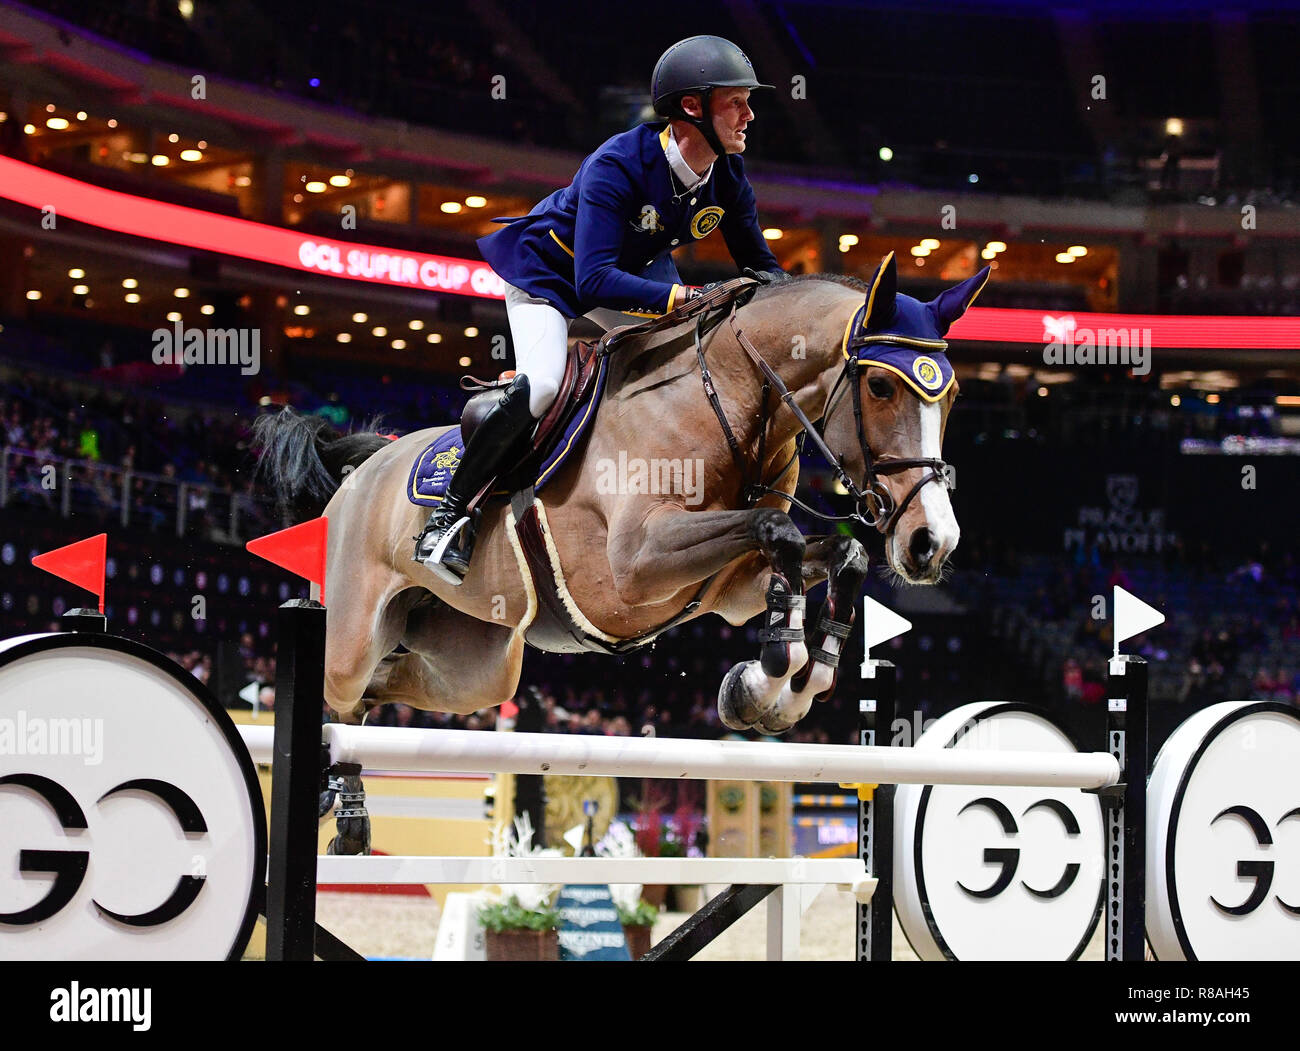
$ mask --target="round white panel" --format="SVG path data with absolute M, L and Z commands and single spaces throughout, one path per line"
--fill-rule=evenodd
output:
M 1060 788 L 898 785 L 895 797 L 895 903 L 900 926 L 921 959 L 998 960 L 1064 960 L 1077 958 L 1093 933 L 1102 908 L 1104 831 L 1099 799 L 1078 789 Z M 1069 737 L 1045 716 L 1018 704 L 979 702 L 960 707 L 935 721 L 917 740 L 916 749 L 939 750 L 944 748 L 1075 753 Z
M 60 634 L 0 643 L 0 959 L 225 959 L 242 953 L 255 917 L 256 889 L 265 876 L 264 806 L 253 767 L 228 717 L 199 683 L 150 648 L 109 636 Z
M 1147 875 L 1147 934 L 1152 948 L 1161 960 L 1300 960 L 1300 712 L 1282 705 L 1264 702 L 1225 702 L 1212 705 L 1188 718 L 1167 740 L 1156 760 L 1148 786 Z

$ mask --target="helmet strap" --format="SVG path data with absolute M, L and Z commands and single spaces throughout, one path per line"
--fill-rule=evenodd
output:
M 698 118 L 686 114 L 679 99 L 678 108 L 686 121 L 696 127 L 701 133 L 710 147 L 721 160 L 725 155 L 725 150 L 715 130 L 710 111 L 713 88 L 709 87 L 697 92 L 688 92 L 688 94 L 699 94 L 701 101 L 702 116 Z

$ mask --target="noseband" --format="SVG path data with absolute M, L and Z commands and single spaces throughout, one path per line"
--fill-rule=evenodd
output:
M 802 411 L 777 373 L 758 353 L 739 326 L 736 301 L 732 302 L 728 321 L 735 339 L 763 374 L 758 470 L 762 471 L 769 412 L 769 394 L 773 387 L 803 427 L 794 454 L 770 483 L 747 481 L 750 472 L 717 396 L 704 357 L 702 339 L 705 329 L 705 315 L 697 316 L 695 342 L 705 393 L 716 414 L 742 478 L 742 498 L 748 508 L 764 495 L 776 495 L 816 517 L 829 522 L 854 521 L 888 535 L 921 489 L 930 481 L 948 487 L 946 464 L 942 459 L 922 458 L 873 457 L 865 436 L 860 384 L 861 349 L 875 341 L 862 331 L 866 310 L 856 313 L 846 345 L 846 359 L 816 424 Z M 806 435 L 854 502 L 854 511 L 847 515 L 829 515 L 808 506 L 794 496 L 774 488 L 799 455 Z M 855 426 L 865 467 L 861 488 L 852 478 L 841 461 L 826 444 L 822 431 L 832 409 L 833 400 L 846 379 L 852 394 Z M 930 468 L 897 505 L 881 477 L 916 468 Z

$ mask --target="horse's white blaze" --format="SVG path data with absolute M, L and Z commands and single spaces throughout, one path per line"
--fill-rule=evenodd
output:
M 946 484 L 930 483 L 922 487 L 918 495 L 924 509 L 928 527 L 935 541 L 938 562 L 956 547 L 960 536 L 960 530 L 954 514 Z M 921 458 L 941 459 L 942 409 L 938 402 L 921 405 Z
M 946 485 L 931 482 L 921 487 L 913 502 L 919 502 L 925 517 L 925 524 L 934 539 L 936 553 L 931 567 L 937 569 L 957 545 L 960 537 L 960 530 L 954 514 Z M 920 428 L 920 458 L 941 459 L 942 411 L 940 403 L 918 404 Z M 909 538 L 901 530 L 895 529 L 887 547 L 890 563 L 896 571 L 902 572 Z

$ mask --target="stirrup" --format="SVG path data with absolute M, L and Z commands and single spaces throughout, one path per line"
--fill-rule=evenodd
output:
M 450 552 L 451 546 L 465 530 L 470 521 L 470 517 L 466 515 L 460 518 L 451 526 L 445 530 L 430 553 L 419 561 L 442 580 L 453 586 L 460 586 L 463 581 L 463 575 L 468 569 L 468 560 L 458 552 Z M 454 555 L 448 562 L 443 559 L 450 553 Z

